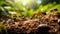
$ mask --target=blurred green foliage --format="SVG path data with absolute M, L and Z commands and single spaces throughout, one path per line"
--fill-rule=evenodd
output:
M 7 27 L 1 23 L 0 24 L 0 33 L 3 33 L 3 31 L 7 34 L 8 34 L 7 31 Z
M 34 0 L 32 2 L 30 1 L 30 3 L 27 3 L 25 6 L 22 4 L 23 1 L 21 0 L 20 3 L 19 2 L 15 2 L 16 0 L 14 0 L 12 1 L 12 0 L 0 0 L 0 7 L 2 7 L 4 10 L 1 9 L 0 12 L 2 16 L 2 13 L 4 13 L 4 15 L 6 15 L 6 16 L 9 15 L 10 10 L 11 12 L 16 12 L 16 17 L 18 15 L 18 16 L 26 16 L 27 17 L 33 16 L 34 12 L 41 12 L 43 10 L 43 11 L 48 12 L 50 11 L 50 9 L 54 9 L 54 8 L 57 8 L 59 13 L 60 12 L 60 0 L 40 0 L 41 2 L 40 4 L 37 4 L 37 2 L 36 2 L 37 0 Z M 4 7 L 10 7 L 10 8 L 4 8 Z M 11 16 L 12 16 L 12 13 Z M 1 11 L 1 10 L 3 10 Z M 14 15 L 14 14 L 13 15 Z M 19 15 L 18 14 L 19 14 Z
M 56 4 L 60 4 L 60 0 L 41 0 L 41 4 L 44 5 L 51 3 L 56 2 Z

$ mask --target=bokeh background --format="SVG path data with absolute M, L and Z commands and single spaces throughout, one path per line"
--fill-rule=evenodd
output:
M 8 27 L 5 26 L 9 25 L 10 22 L 13 26 L 15 22 L 12 24 L 13 21 L 11 21 L 11 20 L 13 20 L 13 19 L 10 19 L 10 21 L 8 20 L 9 18 L 20 18 L 20 19 L 17 19 L 18 22 L 15 23 L 20 23 L 20 21 L 19 20 L 25 17 L 28 18 L 28 20 L 33 17 L 35 19 L 36 17 L 40 16 L 39 14 L 42 12 L 45 12 L 45 13 L 50 13 L 50 10 L 56 8 L 58 9 L 58 13 L 60 13 L 60 0 L 0 0 L 0 33 L 2 32 L 3 34 L 5 34 L 6 33 L 7 34 L 7 29 Z M 33 24 L 31 23 L 33 25 L 37 23 L 38 24 L 38 21 L 36 23 L 32 20 Z M 60 24 L 59 24 L 59 27 L 58 26 L 56 26 L 56 29 L 57 27 L 59 28 L 60 27 Z M 6 24 L 2 24 L 3 22 L 5 23 L 8 23 L 7 25 Z M 60 34 L 60 29 L 59 29 L 59 34 Z M 34 15 L 36 12 L 37 16 L 36 15 Z M 41 21 L 45 21 L 45 20 L 41 20 Z M 23 21 L 21 20 L 23 24 Z M 4 31 L 5 33 L 3 33 Z M 60 20 L 59 23 L 60 23 Z M 52 23 L 55 24 L 55 23 Z M 20 27 L 20 24 L 19 24 Z M 5 20 L 5 22 L 4 21 Z M 34 16 L 33 15 L 34 15 Z M 47 16 L 46 17 L 47 17 Z M 46 20 L 47 21 L 47 20 Z M 30 22 L 29 22 L 30 23 Z M 17 25 L 18 25 L 18 24 Z M 11 26 L 11 25 L 10 25 Z M 28 25 L 27 25 L 28 26 Z M 26 27 L 26 26 L 25 26 Z M 34 26 L 33 26 L 34 27 Z M 12 27 L 11 27 L 12 28 Z M 29 27 L 28 27 L 29 28 Z M 12 31 L 13 31 L 13 30 Z M 16 33 L 16 32 L 15 32 Z

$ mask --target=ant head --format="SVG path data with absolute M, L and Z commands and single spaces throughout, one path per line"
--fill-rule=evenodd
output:
M 53 10 L 50 10 L 50 12 L 53 12 Z
M 46 15 L 46 12 L 42 12 L 42 14 Z
M 57 7 L 56 9 L 55 7 L 54 11 L 58 11 Z

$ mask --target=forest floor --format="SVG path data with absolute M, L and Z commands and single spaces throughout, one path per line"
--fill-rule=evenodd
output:
M 46 15 L 39 19 L 25 19 L 21 20 L 18 18 L 9 19 L 2 22 L 4 26 L 8 27 L 7 28 L 7 31 L 5 33 L 5 30 L 2 30 L 0 34 L 6 34 L 4 33 L 9 34 L 60 34 L 60 14 L 49 14 L 47 15 Z

